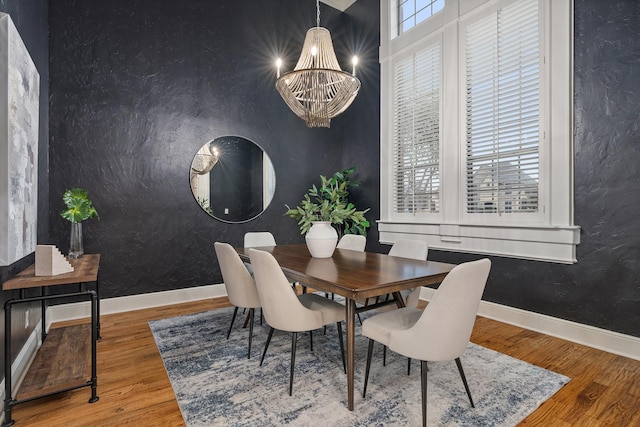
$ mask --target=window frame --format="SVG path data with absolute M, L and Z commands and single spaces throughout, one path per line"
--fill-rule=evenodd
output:
M 465 212 L 466 183 L 465 128 L 465 96 L 463 88 L 464 69 L 463 26 L 517 0 L 447 0 L 444 9 L 401 35 L 397 34 L 397 0 L 381 0 L 381 41 L 380 52 L 381 74 L 381 216 L 378 224 L 380 243 L 391 243 L 400 238 L 423 239 L 434 249 L 486 254 L 571 264 L 576 262 L 576 247 L 580 238 L 580 227 L 573 224 L 573 0 L 538 0 L 542 26 L 542 46 L 541 113 L 540 118 L 543 138 L 539 146 L 540 178 L 539 192 L 540 214 L 530 221 L 522 221 L 518 214 L 505 214 L 501 219 L 470 217 Z M 439 37 L 441 45 L 440 162 L 440 210 L 438 214 L 414 215 L 393 214 L 393 66 L 398 57 L 422 49 Z

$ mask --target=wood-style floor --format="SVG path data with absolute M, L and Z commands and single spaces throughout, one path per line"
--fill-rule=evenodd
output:
M 102 339 L 98 344 L 98 402 L 89 405 L 90 390 L 85 388 L 18 405 L 12 411 L 17 427 L 26 426 L 184 426 L 180 412 L 147 321 L 224 307 L 228 305 L 226 298 L 221 298 L 119 314 L 102 316 Z M 531 363 L 571 377 L 571 381 L 519 425 L 524 426 L 640 426 L 640 362 L 488 319 L 478 317 L 472 337 L 473 342 Z

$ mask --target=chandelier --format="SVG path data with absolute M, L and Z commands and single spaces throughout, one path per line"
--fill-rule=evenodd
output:
M 356 56 L 353 60 L 353 74 L 342 71 L 336 58 L 330 33 L 326 28 L 320 27 L 320 15 L 319 0 L 316 0 L 317 18 L 317 26 L 308 30 L 300 56 L 295 69 L 280 76 L 281 59 L 277 60 L 277 79 L 275 84 L 276 88 L 289 108 L 299 117 L 304 120 L 308 127 L 329 127 L 331 119 L 346 110 L 355 98 L 358 93 L 361 83 L 355 76 Z

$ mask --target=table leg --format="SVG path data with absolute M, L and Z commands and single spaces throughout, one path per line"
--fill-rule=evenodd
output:
M 355 300 L 347 299 L 345 304 L 346 314 L 346 329 L 347 351 L 347 376 L 348 398 L 348 409 L 353 412 L 354 408 L 354 391 L 355 351 L 355 321 L 356 309 Z
M 393 292 L 393 295 L 396 301 L 396 304 L 398 308 L 402 308 L 405 307 L 404 299 L 403 298 L 401 293 L 399 292 Z

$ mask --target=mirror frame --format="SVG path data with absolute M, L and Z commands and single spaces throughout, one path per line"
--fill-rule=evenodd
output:
M 273 163 L 264 149 L 254 141 L 246 137 L 235 135 L 222 135 L 204 143 L 194 155 L 189 168 L 189 186 L 194 199 L 200 208 L 213 218 L 224 223 L 237 224 L 249 222 L 257 218 L 270 206 L 276 191 L 276 175 Z M 217 166 L 222 171 L 226 171 L 237 174 L 236 169 L 229 165 L 225 165 L 225 151 L 232 156 L 238 156 L 237 152 L 230 152 L 228 147 L 238 144 L 240 140 L 251 144 L 260 150 L 262 161 L 262 198 L 262 208 L 258 213 L 249 217 L 236 220 L 230 220 L 215 215 L 211 209 L 211 188 L 214 178 L 211 174 Z M 208 195 L 204 202 L 209 202 L 209 206 L 202 205 L 203 194 Z M 203 186 L 203 190 L 198 189 L 199 184 Z M 233 190 L 234 194 L 242 190 Z M 251 184 L 254 188 L 256 184 Z

